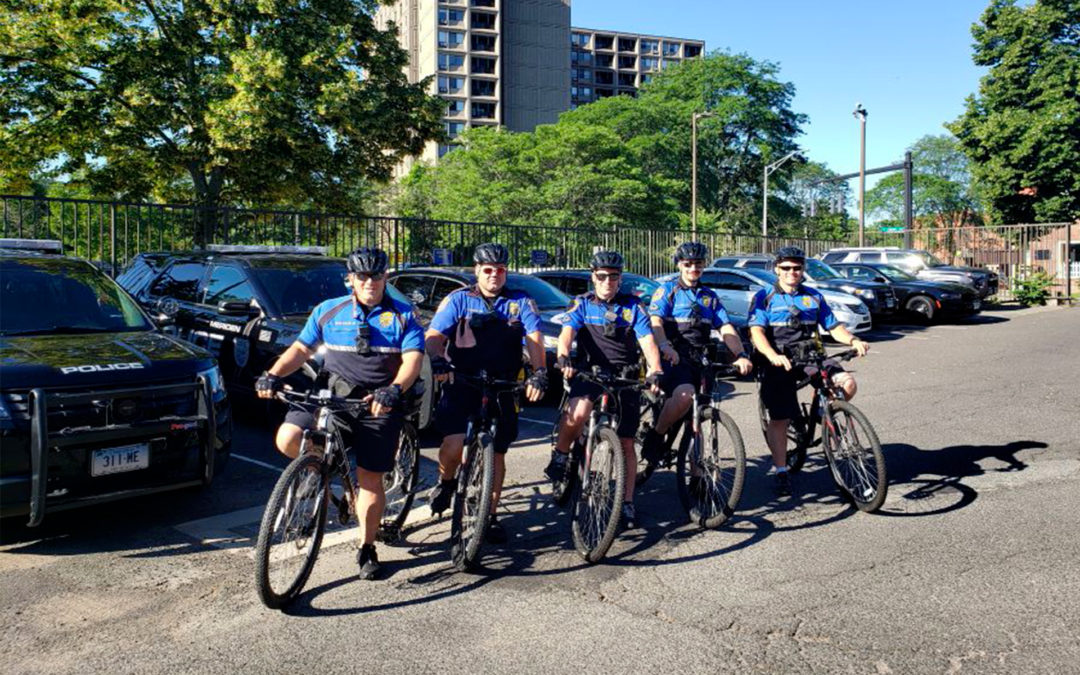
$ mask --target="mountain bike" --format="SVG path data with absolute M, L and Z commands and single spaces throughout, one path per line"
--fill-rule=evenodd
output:
M 311 412 L 316 421 L 313 429 L 304 429 L 298 456 L 283 471 L 272 492 L 263 515 L 255 549 L 257 591 L 266 607 L 279 608 L 291 602 L 300 594 L 314 566 L 326 526 L 329 507 L 333 505 L 338 523 L 344 527 L 353 519 L 358 487 L 340 431 L 350 425 L 344 415 L 369 415 L 370 397 L 346 398 L 335 396 L 328 388 L 308 393 L 287 389 L 275 395 L 290 406 Z M 406 403 L 406 416 L 402 424 L 394 469 L 384 475 L 387 505 L 380 528 L 396 534 L 407 517 L 412 504 L 419 471 L 419 444 L 416 430 L 408 413 L 410 403 Z M 340 496 L 330 486 L 336 478 Z
M 453 377 L 481 390 L 481 406 L 468 418 L 462 462 L 457 473 L 457 486 L 454 498 L 451 525 L 451 559 L 457 569 L 463 571 L 474 569 L 478 563 L 485 534 L 491 519 L 494 481 L 494 440 L 496 436 L 498 420 L 490 414 L 489 405 L 498 401 L 501 394 L 512 393 L 516 396 L 524 387 L 518 380 L 503 380 L 492 377 L 482 370 L 472 376 L 458 372 Z
M 888 489 L 885 459 L 876 432 L 863 412 L 844 399 L 842 391 L 835 385 L 826 365 L 827 360 L 847 361 L 857 356 L 856 350 L 847 350 L 830 357 L 819 350 L 808 350 L 792 359 L 792 368 L 801 374 L 796 385 L 798 390 L 808 385 L 813 388 L 812 401 L 800 403 L 800 414 L 789 421 L 787 456 L 790 470 L 799 471 L 804 466 L 809 448 L 821 444 L 833 477 L 843 496 L 854 504 L 860 511 L 875 512 L 884 502 Z M 764 435 L 770 419 L 759 394 L 759 414 Z M 815 438 L 819 427 L 822 433 Z
M 703 350 L 690 356 L 701 364 L 701 377 L 690 412 L 681 423 L 674 424 L 663 439 L 665 453 L 657 462 L 649 462 L 639 458 L 637 486 L 646 482 L 657 468 L 675 466 L 680 500 L 691 521 L 705 528 L 715 528 L 724 524 L 733 514 L 741 496 L 746 470 L 745 446 L 739 429 L 734 421 L 720 406 L 723 396 L 720 380 L 738 373 L 734 367 L 717 362 L 718 354 L 709 350 Z M 638 457 L 642 457 L 641 447 L 647 430 L 653 427 L 666 399 L 646 391 L 643 395 L 642 421 L 635 439 Z
M 571 514 L 571 529 L 575 548 L 588 563 L 595 563 L 602 559 L 612 544 L 618 530 L 627 471 L 621 443 L 617 433 L 620 410 L 620 393 L 627 389 L 642 389 L 646 386 L 639 381 L 620 378 L 594 367 L 592 372 L 576 371 L 572 377 L 597 385 L 601 391 L 595 398 L 587 425 L 580 438 L 576 439 L 571 448 L 563 479 L 553 484 L 553 497 L 560 506 L 566 506 L 573 499 Z M 564 395 L 560 410 L 566 411 L 569 397 Z

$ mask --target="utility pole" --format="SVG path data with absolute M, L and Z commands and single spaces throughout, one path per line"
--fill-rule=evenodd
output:
M 764 167 L 763 174 L 763 194 L 762 217 L 762 232 L 761 253 L 767 253 L 767 240 L 768 228 L 767 224 L 768 210 L 768 181 L 769 175 L 775 171 L 784 163 L 788 160 L 798 155 L 798 151 L 792 151 L 777 161 Z
M 861 132 L 860 155 L 859 190 L 859 247 L 865 246 L 865 155 L 866 133 L 866 122 L 868 111 L 863 107 L 861 103 L 857 103 L 853 116 L 860 121 Z

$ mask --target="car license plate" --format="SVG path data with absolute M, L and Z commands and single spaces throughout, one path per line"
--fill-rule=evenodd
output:
M 149 443 L 144 443 L 136 444 L 93 451 L 91 469 L 91 475 L 95 477 L 148 468 L 149 464 Z

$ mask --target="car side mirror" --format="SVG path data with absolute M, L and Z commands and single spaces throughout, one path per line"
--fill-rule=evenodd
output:
M 243 301 L 220 301 L 217 306 L 218 313 L 225 316 L 251 316 L 256 314 L 260 311 L 249 302 Z

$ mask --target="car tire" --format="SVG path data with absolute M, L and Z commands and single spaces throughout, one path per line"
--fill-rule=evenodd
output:
M 935 305 L 933 299 L 925 295 L 916 295 L 908 300 L 905 305 L 906 310 L 915 315 L 923 322 L 928 324 L 933 321 L 935 314 Z

